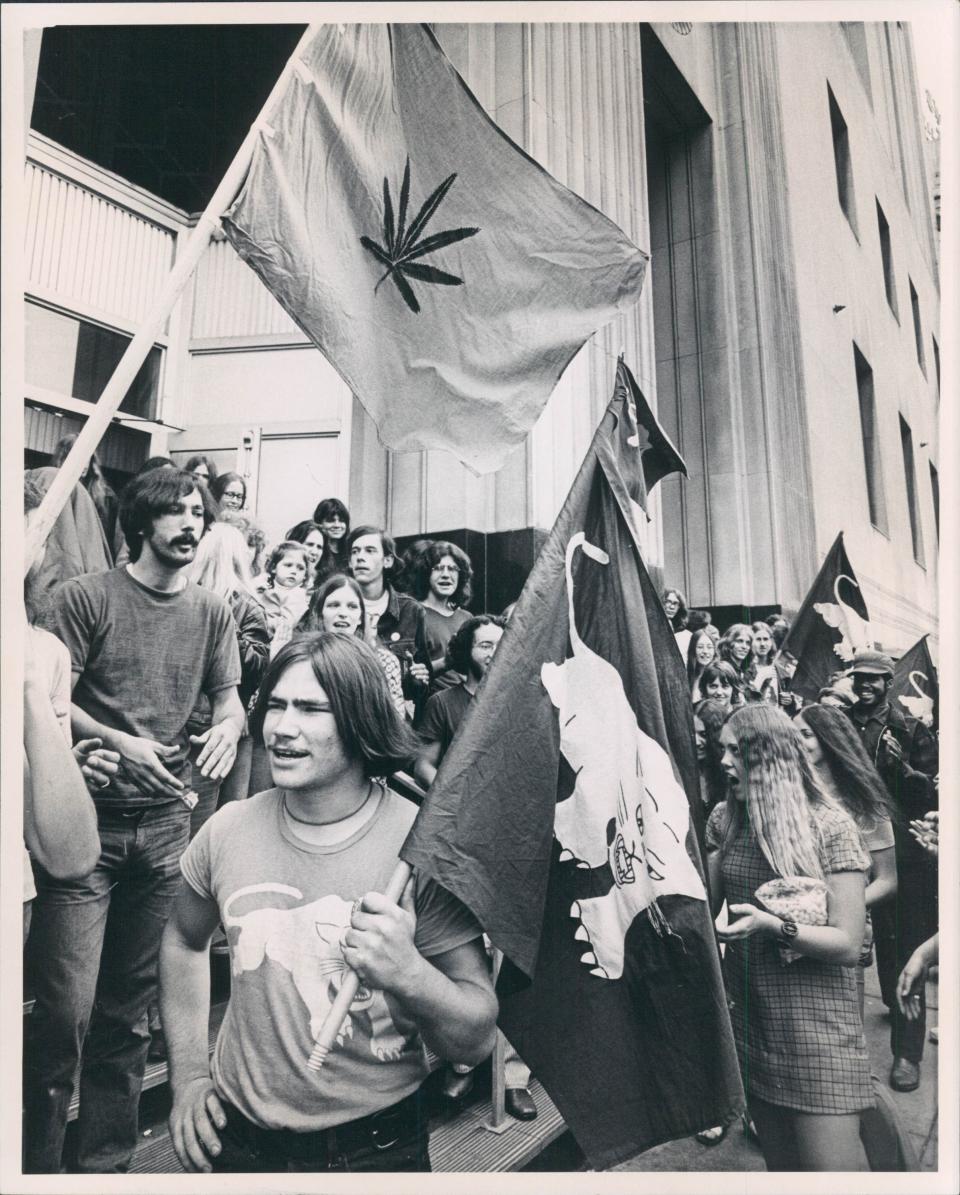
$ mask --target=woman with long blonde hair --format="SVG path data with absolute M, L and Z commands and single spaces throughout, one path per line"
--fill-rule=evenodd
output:
M 270 640 L 264 613 L 256 598 L 250 570 L 250 555 L 243 533 L 236 527 L 220 521 L 213 523 L 201 539 L 188 573 L 190 579 L 221 597 L 229 605 L 235 621 L 241 666 L 241 678 L 238 691 L 245 708 L 255 693 L 269 661 Z M 206 781 L 194 768 L 194 785 L 199 799 L 191 814 L 191 838 L 215 810 L 219 802 L 246 797 L 251 765 L 252 741 L 246 730 L 238 745 L 237 758 L 230 774 L 221 782 Z M 210 711 L 208 699 L 202 698 L 187 724 L 192 735 L 199 734 L 209 726 Z
M 863 1170 L 865 1159 L 859 1137 L 859 1114 L 874 1104 L 868 1056 L 859 1012 L 855 971 L 865 928 L 864 886 L 869 862 L 853 820 L 820 788 L 809 765 L 797 727 L 775 706 L 759 703 L 732 712 L 721 733 L 721 765 L 728 783 L 728 799 L 710 814 L 706 837 L 714 913 L 727 900 L 730 923 L 717 933 L 725 944 L 724 971 L 735 1039 L 749 1105 L 769 1170 Z
M 758 700 L 759 696 L 754 689 L 757 673 L 757 667 L 753 651 L 753 632 L 749 623 L 732 624 L 722 635 L 717 648 L 717 653 L 720 660 L 729 663 L 739 676 L 748 700 Z
M 212 524 L 198 545 L 194 559 L 187 571 L 190 579 L 205 588 L 212 590 L 230 604 L 235 593 L 240 593 L 256 602 L 257 596 L 250 565 L 250 553 L 242 531 L 231 523 L 218 521 Z

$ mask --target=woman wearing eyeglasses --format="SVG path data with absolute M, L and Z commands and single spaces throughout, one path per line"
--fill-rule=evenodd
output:
M 434 675 L 432 690 L 448 687 L 461 679 L 458 674 L 444 669 L 447 645 L 458 628 L 472 616 L 465 607 L 471 596 L 473 571 L 469 558 L 458 546 L 446 541 L 435 541 L 427 546 L 415 561 L 411 571 L 410 592 L 420 603 L 424 609 L 427 643 Z

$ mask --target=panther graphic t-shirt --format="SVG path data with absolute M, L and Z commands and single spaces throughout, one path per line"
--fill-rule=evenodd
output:
M 284 815 L 280 791 L 273 788 L 246 801 L 226 804 L 201 829 L 180 862 L 184 877 L 198 895 L 216 902 L 228 937 L 232 969 L 230 1002 L 213 1053 L 212 1076 L 219 1094 L 261 1127 L 311 1131 L 351 1121 L 395 1103 L 417 1089 L 428 1074 L 425 1049 L 415 1026 L 391 996 L 361 986 L 336 1043 L 319 1071 L 310 1065 L 316 1037 L 340 986 L 345 968 L 340 943 L 355 901 L 369 891 L 384 891 L 397 863 L 399 851 L 418 810 L 388 789 L 378 790 L 378 809 L 349 839 L 330 845 L 313 845 L 294 834 Z M 415 878 L 416 947 L 428 960 L 479 937 L 482 931 L 466 907 L 432 881 Z

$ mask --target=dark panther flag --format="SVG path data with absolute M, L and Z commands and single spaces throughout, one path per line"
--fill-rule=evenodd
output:
M 816 702 L 820 690 L 828 685 L 832 676 L 849 668 L 856 652 L 874 646 L 867 609 L 860 587 L 845 551 L 842 531 L 836 538 L 807 594 L 784 642 L 782 650 L 796 657 L 798 665 L 790 687 L 808 702 Z
M 904 714 L 921 722 L 930 729 L 936 729 L 939 719 L 939 687 L 937 670 L 930 655 L 926 634 L 896 662 L 893 680 L 888 699 Z
M 700 805 L 687 680 L 669 625 L 641 560 L 631 499 L 643 467 L 629 388 L 619 383 L 576 480 L 522 593 L 491 668 L 446 757 L 401 856 L 465 901 L 505 958 L 499 987 L 502 1029 L 552 1097 L 594 1168 L 606 1168 L 658 1143 L 727 1121 L 743 1107 L 743 1097 L 691 810 Z
M 632 373 L 621 356 L 618 362 L 614 396 L 615 401 L 622 392 L 627 417 L 618 428 L 626 440 L 624 449 L 635 448 L 640 452 L 641 470 L 631 469 L 624 479 L 630 499 L 645 512 L 647 495 L 662 478 L 676 472 L 687 474 L 685 463 L 650 408 Z

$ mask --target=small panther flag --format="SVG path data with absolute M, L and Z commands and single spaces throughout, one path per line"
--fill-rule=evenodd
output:
M 394 449 L 446 448 L 477 472 L 495 471 L 531 428 L 571 358 L 594 332 L 638 301 L 648 258 L 609 219 L 544 172 L 490 120 L 424 25 L 323 25 L 298 60 L 289 86 L 260 136 L 244 187 L 222 222 L 236 250 L 344 378 L 378 426 L 382 442 Z
M 796 656 L 798 666 L 790 687 L 808 702 L 816 702 L 820 690 L 828 684 L 833 674 L 846 671 L 852 664 L 855 652 L 873 647 L 873 639 L 866 605 L 860 587 L 845 551 L 842 531 L 836 538 L 807 594 L 784 642 L 782 650 Z
M 939 720 L 939 689 L 938 674 L 930 654 L 926 634 L 896 661 L 893 680 L 888 698 L 902 713 L 923 723 L 928 729 L 936 730 Z
M 646 464 L 623 373 L 572 489 L 521 595 L 491 667 L 447 754 L 401 855 L 463 900 L 505 956 L 500 986 L 502 1028 L 547 1090 L 594 1167 L 603 1169 L 658 1143 L 725 1122 L 742 1107 L 743 1097 L 695 829 L 700 801 L 688 685 L 672 632 L 640 556 L 633 501 Z

